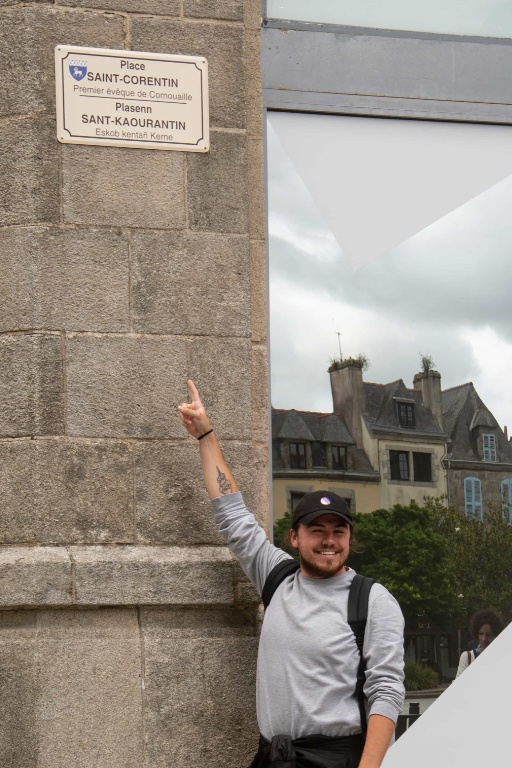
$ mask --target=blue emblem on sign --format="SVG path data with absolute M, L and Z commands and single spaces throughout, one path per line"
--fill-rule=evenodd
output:
M 69 69 L 70 73 L 75 80 L 81 81 L 85 76 L 87 72 L 87 62 L 80 60 L 69 60 Z

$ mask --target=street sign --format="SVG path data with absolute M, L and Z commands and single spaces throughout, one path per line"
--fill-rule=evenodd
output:
M 67 143 L 200 152 L 209 150 L 208 65 L 204 57 L 175 55 L 59 45 L 55 48 L 57 120 L 57 137 L 60 142 Z

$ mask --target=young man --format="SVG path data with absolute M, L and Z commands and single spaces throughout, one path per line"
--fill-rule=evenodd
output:
M 370 593 L 363 654 L 366 660 L 366 679 L 364 690 L 369 715 L 366 739 L 362 738 L 361 718 L 355 691 L 359 656 L 353 632 L 347 622 L 348 593 L 355 573 L 344 564 L 348 556 L 352 531 L 352 516 L 346 503 L 333 492 L 321 491 L 305 495 L 295 510 L 290 538 L 300 557 L 300 569 L 287 577 L 277 589 L 265 614 L 259 645 L 257 679 L 257 715 L 261 734 L 259 750 L 253 762 L 254 768 L 292 768 L 379 768 L 384 757 L 403 703 L 403 618 L 398 604 L 384 587 L 374 583 Z M 276 564 L 290 556 L 271 544 L 251 513 L 246 508 L 193 382 L 187 381 L 192 403 L 179 406 L 180 420 L 191 436 L 198 440 L 205 481 L 220 533 L 241 564 L 244 571 L 261 594 L 266 578 Z

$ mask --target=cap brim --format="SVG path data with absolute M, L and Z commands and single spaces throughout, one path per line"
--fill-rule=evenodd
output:
M 331 514 L 335 515 L 339 517 L 350 526 L 352 527 L 353 523 L 352 519 L 340 512 L 331 509 L 321 508 L 305 515 L 296 521 L 296 523 L 301 523 L 305 525 L 309 524 L 319 517 L 327 514 Z

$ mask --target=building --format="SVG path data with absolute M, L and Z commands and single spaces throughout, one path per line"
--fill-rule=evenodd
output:
M 413 389 L 407 388 L 401 379 L 387 384 L 376 384 L 363 381 L 361 361 L 350 359 L 333 365 L 329 370 L 333 397 L 333 409 L 344 416 L 358 448 L 364 450 L 374 470 L 380 475 L 379 496 L 379 507 L 388 508 L 398 503 L 407 504 L 413 499 L 421 504 L 426 496 L 442 496 L 447 494 L 446 475 L 442 460 L 446 452 L 446 434 L 441 427 L 441 405 L 436 386 L 432 387 L 432 382 L 440 381 L 440 376 L 435 372 L 416 375 Z
M 448 451 L 444 462 L 447 469 L 448 487 L 448 500 L 458 511 L 476 519 L 482 520 L 487 504 L 504 505 L 504 512 L 512 524 L 512 447 L 505 432 L 501 429 L 492 413 L 488 410 L 476 391 L 473 384 L 471 382 L 442 391 L 443 421 L 448 437 Z
M 379 473 L 374 470 L 363 449 L 356 445 L 342 416 L 335 413 L 319 413 L 291 410 L 272 409 L 272 418 L 273 512 L 276 519 L 293 510 L 300 499 L 307 492 L 324 488 L 334 491 L 346 500 L 353 512 L 373 510 L 379 506 Z
M 446 452 L 446 435 L 440 427 L 441 415 L 440 397 L 432 382 L 441 382 L 438 372 L 416 375 L 414 389 L 407 389 L 402 379 L 385 385 L 363 382 L 361 361 L 350 359 L 334 365 L 329 369 L 333 399 L 333 413 L 321 413 L 272 409 L 273 488 L 274 519 L 292 510 L 304 493 L 324 487 L 337 492 L 347 500 L 354 512 L 369 512 L 379 508 L 388 508 L 397 503 L 408 504 L 412 498 L 421 504 L 426 496 L 443 496 L 447 495 L 446 472 L 442 462 Z
M 413 388 L 407 388 L 401 379 L 387 384 L 364 382 L 361 361 L 350 359 L 333 365 L 329 370 L 333 399 L 333 413 L 323 413 L 272 409 L 273 488 L 274 518 L 280 517 L 287 511 L 291 511 L 304 493 L 324 487 L 334 490 L 347 500 L 354 512 L 366 512 L 399 504 L 409 504 L 412 499 L 421 504 L 427 496 L 444 497 L 460 512 L 476 519 L 483 519 L 486 504 L 502 505 L 512 524 L 512 447 L 507 436 L 480 398 L 471 382 L 442 391 L 440 372 L 431 370 L 415 374 Z

